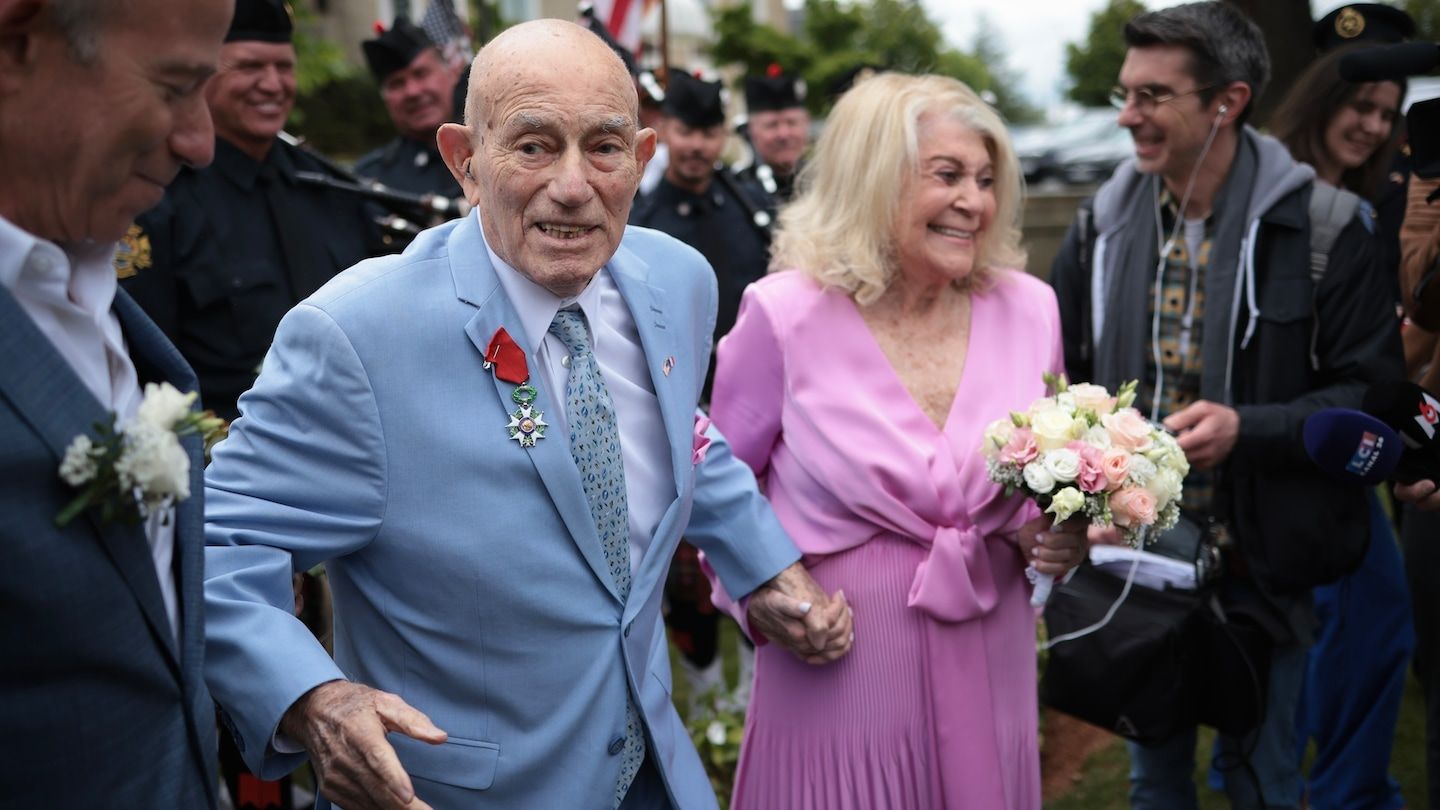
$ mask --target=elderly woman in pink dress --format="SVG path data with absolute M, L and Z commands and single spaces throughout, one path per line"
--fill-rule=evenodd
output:
M 1042 373 L 1063 371 L 1057 304 L 1048 285 L 1021 272 L 1019 168 L 1002 121 L 972 90 L 951 78 L 880 74 L 856 86 L 838 102 L 801 181 L 801 195 L 781 215 L 772 273 L 746 291 L 737 324 L 719 347 L 711 418 L 758 477 L 813 575 L 830 592 L 842 589 L 855 614 L 854 650 L 836 663 L 815 667 L 774 646 L 760 647 L 734 799 L 737 810 L 842 810 L 846 808 L 1028 810 L 1040 807 L 1035 631 L 1025 567 L 1062 575 L 1085 555 L 1083 523 L 1054 526 L 1030 503 L 989 482 L 980 450 L 985 425 L 1045 394 Z

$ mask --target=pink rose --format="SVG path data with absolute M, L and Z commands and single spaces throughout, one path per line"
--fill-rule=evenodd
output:
M 1023 466 L 1027 464 L 1038 456 L 1039 450 L 1032 431 L 1027 428 L 1017 428 L 1012 433 L 1009 440 L 1001 450 L 999 456 L 1001 462 Z
M 1109 395 L 1104 387 L 1087 383 L 1071 384 L 1067 390 L 1074 398 L 1077 407 L 1089 409 L 1101 415 L 1110 413 L 1115 409 L 1116 398 Z
M 1113 447 L 1104 451 L 1102 455 L 1102 469 L 1108 481 L 1108 489 L 1115 489 L 1124 483 L 1129 473 L 1130 460 L 1131 454 L 1123 449 Z
M 1114 446 L 1134 452 L 1142 452 L 1149 449 L 1153 442 L 1151 424 L 1134 408 L 1127 408 L 1101 417 L 1101 422 L 1107 430 Z
M 1115 523 L 1120 526 L 1130 528 L 1153 524 L 1156 519 L 1156 501 L 1154 495 L 1141 487 L 1125 487 L 1111 494 L 1109 501 Z
M 1103 467 L 1104 454 L 1100 449 L 1081 441 L 1076 441 L 1066 445 L 1080 457 L 1080 464 L 1076 478 L 1076 482 L 1082 491 L 1088 493 L 1100 492 L 1106 488 L 1109 482 Z

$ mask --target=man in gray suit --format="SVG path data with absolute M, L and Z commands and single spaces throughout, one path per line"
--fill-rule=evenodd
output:
M 199 808 L 215 806 L 214 707 L 202 679 L 201 447 L 195 435 L 184 441 L 191 497 L 153 505 L 138 522 L 105 519 L 104 509 L 86 509 L 60 528 L 56 518 L 79 491 L 61 478 L 61 461 L 77 435 L 97 436 L 97 424 L 127 426 L 139 409 L 144 384 L 167 382 L 184 392 L 195 390 L 195 378 L 173 347 L 116 284 L 115 262 L 146 262 L 145 245 L 127 233 L 134 217 L 157 202 L 182 165 L 205 165 L 213 157 L 213 131 L 201 88 L 216 67 L 233 0 L 0 0 L 0 482 L 0 551 L 0 726 L 10 744 L 0 762 L 0 807 Z M 133 513 L 137 505 L 114 487 L 108 500 Z M 136 493 L 154 493 L 143 471 L 136 470 Z

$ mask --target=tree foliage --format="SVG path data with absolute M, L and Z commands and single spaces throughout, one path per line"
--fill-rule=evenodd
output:
M 1122 33 L 1125 23 L 1133 17 L 1147 10 L 1141 0 L 1109 0 L 1104 8 L 1092 14 L 1088 31 L 1082 43 L 1066 43 L 1066 72 L 1071 83 L 1067 94 L 1070 99 L 1084 106 L 1102 106 L 1108 103 L 1107 99 L 1110 88 L 1114 85 L 1124 60 L 1126 49 Z
M 780 64 L 786 71 L 802 76 L 812 91 L 806 101 L 813 113 L 822 114 L 833 101 L 825 91 L 850 70 L 866 65 L 910 73 L 932 72 L 963 80 L 978 92 L 991 91 L 996 97 L 998 110 L 1010 120 L 1031 120 L 1036 114 L 1018 93 L 991 36 L 985 53 L 960 51 L 946 46 L 940 27 L 927 17 L 921 5 L 905 0 L 872 0 L 863 3 L 844 0 L 805 0 L 802 28 L 793 36 L 754 21 L 749 2 L 711 10 L 716 38 L 709 52 L 718 65 L 739 64 L 746 73 L 763 73 L 769 64 Z

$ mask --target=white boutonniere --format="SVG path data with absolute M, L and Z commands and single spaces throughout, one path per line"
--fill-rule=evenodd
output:
M 94 438 L 86 434 L 77 435 L 68 446 L 59 469 L 60 477 L 81 492 L 56 516 L 56 525 L 63 527 L 89 508 L 99 508 L 100 521 L 136 523 L 158 508 L 164 508 L 189 497 L 190 461 L 179 440 L 182 435 L 199 434 L 205 442 L 206 452 L 223 434 L 224 421 L 210 412 L 196 412 L 190 408 L 198 394 L 180 392 L 168 383 L 147 384 L 135 418 L 121 430 L 112 413 L 111 424 L 96 423 Z

